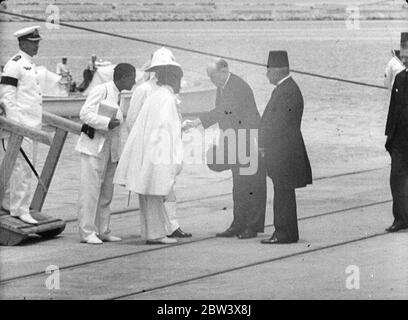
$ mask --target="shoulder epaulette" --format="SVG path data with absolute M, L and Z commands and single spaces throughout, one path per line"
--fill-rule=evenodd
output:
M 17 55 L 11 60 L 16 62 L 21 59 L 21 55 Z

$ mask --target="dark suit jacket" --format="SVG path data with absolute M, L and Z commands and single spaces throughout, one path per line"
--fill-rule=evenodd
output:
M 387 140 L 385 146 L 387 151 L 391 152 L 392 143 L 395 137 L 395 134 L 398 122 L 399 122 L 401 114 L 404 108 L 408 107 L 408 71 L 404 70 L 396 75 L 392 90 L 387 120 L 385 134 L 387 136 Z
M 207 113 L 200 115 L 200 119 L 204 127 L 206 128 L 218 122 L 220 130 L 232 129 L 236 131 L 236 137 L 238 137 L 237 129 L 258 129 L 260 121 L 260 115 L 258 111 L 252 90 L 246 82 L 235 74 L 231 73 L 229 78 L 223 89 L 218 88 L 214 109 Z M 249 136 L 249 130 L 247 130 L 246 143 L 247 155 L 249 155 L 249 145 L 250 141 Z M 224 152 L 227 152 L 226 147 Z
M 265 148 L 265 157 L 264 161 L 268 172 L 268 176 L 272 178 L 275 187 L 283 189 L 291 189 L 303 187 L 312 183 L 312 176 L 310 164 L 301 132 L 301 121 L 304 107 L 302 95 L 299 88 L 291 77 L 278 86 L 273 92 L 262 117 L 260 127 L 260 147 Z

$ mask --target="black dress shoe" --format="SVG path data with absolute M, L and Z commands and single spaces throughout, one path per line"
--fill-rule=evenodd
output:
M 384 230 L 387 232 L 396 232 L 403 229 L 407 229 L 408 227 L 408 225 L 404 223 L 393 223 L 391 226 Z
M 219 233 L 216 234 L 216 237 L 233 237 L 239 234 L 240 232 L 239 230 L 232 228 L 228 228 L 226 231 Z
M 179 228 L 177 229 L 170 235 L 167 237 L 174 238 L 185 238 L 192 237 L 192 234 L 191 233 L 187 233 L 183 231 Z
M 246 229 L 242 232 L 237 235 L 238 239 L 248 239 L 257 237 L 257 232 L 256 232 L 251 229 Z
M 275 237 L 270 237 L 272 238 L 266 239 L 261 240 L 261 243 L 264 244 L 283 244 L 294 243 L 298 241 L 292 241 L 288 240 L 278 239 Z

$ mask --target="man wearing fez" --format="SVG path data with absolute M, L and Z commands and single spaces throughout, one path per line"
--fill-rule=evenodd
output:
M 397 74 L 392 89 L 385 133 L 387 140 L 385 146 L 386 150 L 391 154 L 391 166 L 390 183 L 393 202 L 393 210 L 394 221 L 392 225 L 385 230 L 389 232 L 395 232 L 399 230 L 408 228 L 408 134 L 408 75 L 407 71 L 408 63 L 408 33 L 401 33 L 401 48 L 400 53 L 401 61 L 404 65 L 404 70 Z
M 193 125 L 197 125 L 201 122 L 205 129 L 217 123 L 221 132 L 219 145 L 224 155 L 224 162 L 220 163 L 216 148 L 209 150 L 215 155 L 208 166 L 211 170 L 218 171 L 231 170 L 233 181 L 233 221 L 229 228 L 223 232 L 216 234 L 217 237 L 231 237 L 236 236 L 240 239 L 247 239 L 256 237 L 258 232 L 264 232 L 265 209 L 266 203 L 266 174 L 264 169 L 258 165 L 257 134 L 252 136 L 249 130 L 258 133 L 260 118 L 252 90 L 244 80 L 229 71 L 228 63 L 222 59 L 218 59 L 208 65 L 207 73 L 211 81 L 217 88 L 215 108 L 209 112 L 201 115 L 199 119 L 195 120 Z M 246 155 L 250 154 L 250 159 L 248 163 L 240 163 L 240 157 L 236 155 L 235 159 L 228 159 L 233 152 L 229 147 L 235 143 L 237 153 L 244 151 Z M 234 132 L 236 139 L 231 139 L 228 134 Z M 254 168 L 246 173 L 243 169 Z M 228 144 L 225 141 L 224 137 L 228 137 Z
M 274 199 L 273 206 L 275 231 L 271 237 L 260 241 L 264 244 L 293 243 L 299 240 L 295 189 L 300 188 L 312 183 L 312 173 L 301 131 L 301 122 L 304 106 L 301 91 L 290 75 L 287 51 L 270 51 L 267 66 L 267 76 L 271 84 L 276 86 L 267 105 L 261 120 L 259 143 L 260 149 L 268 175 L 272 180 L 274 185 Z
M 33 56 L 37 55 L 41 38 L 39 34 L 39 26 L 33 26 L 16 31 L 14 35 L 18 40 L 20 51 L 9 60 L 5 66 L 0 82 L 0 102 L 4 104 L 6 117 L 23 125 L 38 129 L 42 127 L 42 94 L 39 83 L 38 74 L 35 63 L 33 61 Z M 5 191 L 2 207 L 12 215 L 29 224 L 36 224 L 38 223 L 30 214 L 32 171 L 28 164 L 21 154 L 19 154 L 11 176 L 9 185 Z M 32 140 L 25 138 L 22 144 L 22 148 L 27 156 L 32 159 L 34 144 Z M 5 139 L 1 141 L 0 152 L 0 156 L 5 153 L 7 146 L 7 141 Z

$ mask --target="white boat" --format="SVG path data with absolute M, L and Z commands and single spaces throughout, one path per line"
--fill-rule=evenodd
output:
M 64 117 L 78 117 L 81 108 L 85 101 L 87 95 L 92 88 L 113 78 L 113 70 L 115 65 L 108 63 L 105 65 L 99 66 L 91 82 L 86 90 L 82 93 L 73 93 L 68 95 L 66 91 L 62 91 L 59 84 L 60 76 L 49 71 L 42 66 L 42 78 L 41 84 L 44 92 L 43 103 L 44 110 Z M 215 96 L 216 92 L 215 88 L 211 86 L 210 82 L 197 82 L 192 86 L 188 86 L 187 82 L 182 83 L 182 87 L 180 95 L 181 101 L 181 112 L 185 115 L 190 115 L 211 110 L 215 104 Z M 125 115 L 128 109 L 132 92 L 128 91 L 121 94 L 121 105 Z M 144 72 L 137 69 L 136 85 L 143 82 Z
M 208 111 L 214 108 L 215 104 L 215 98 L 216 90 L 213 88 L 190 88 L 180 93 L 181 101 L 181 106 L 180 104 L 181 111 L 184 116 L 194 115 L 199 113 Z M 86 97 L 81 94 L 74 94 L 67 97 L 43 97 L 43 106 L 44 110 L 59 116 L 68 117 L 78 117 L 81 108 L 85 101 Z M 126 116 L 126 111 L 128 108 L 131 96 L 131 92 L 125 92 L 121 97 L 121 104 Z

